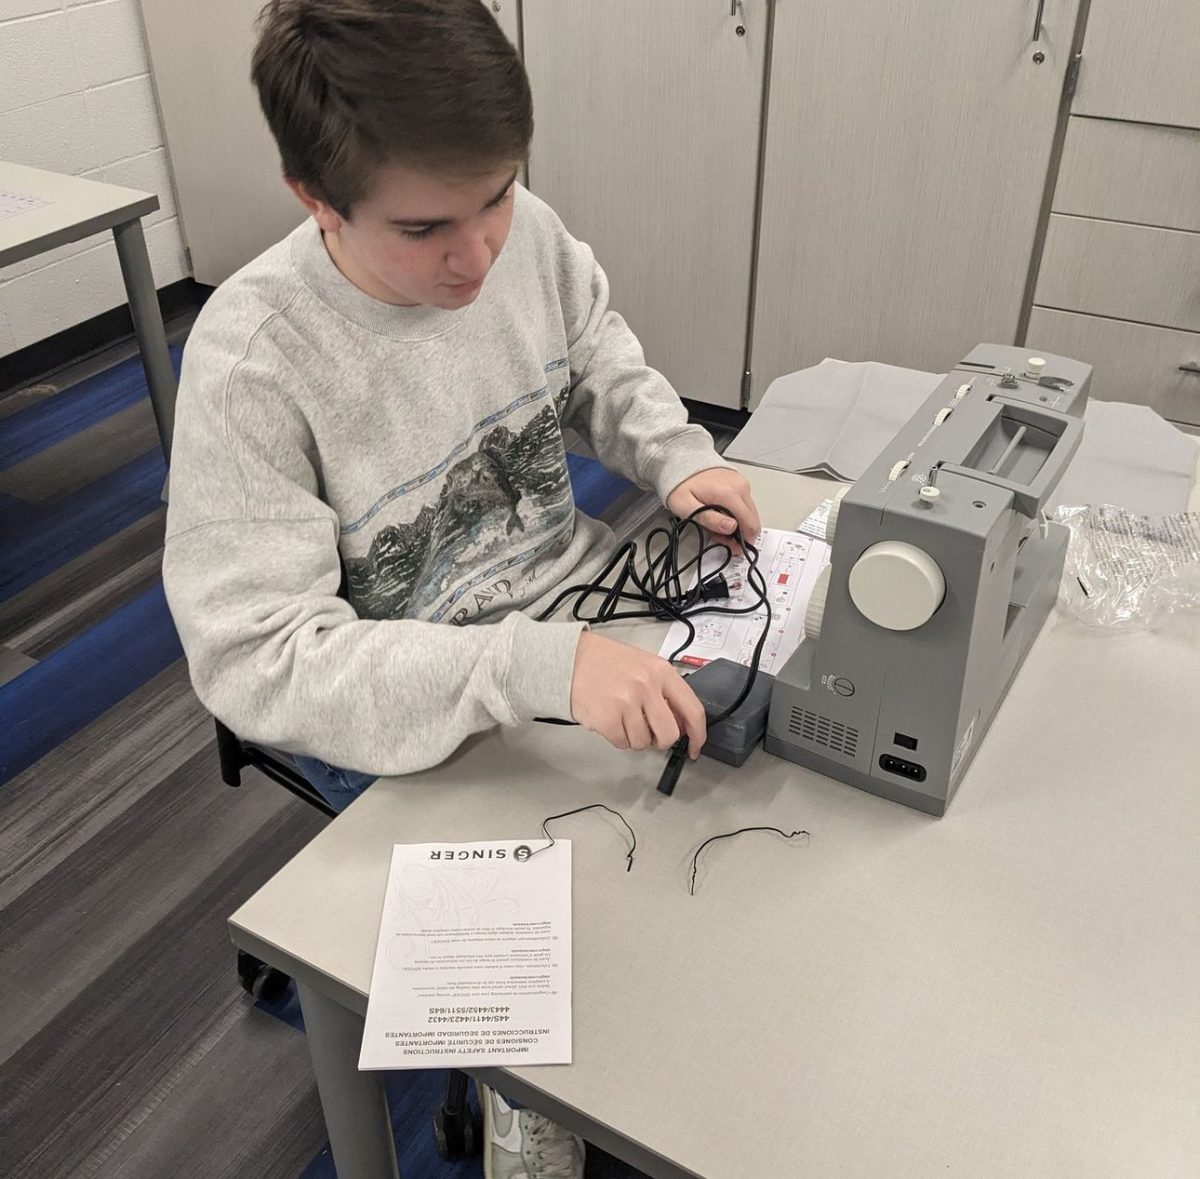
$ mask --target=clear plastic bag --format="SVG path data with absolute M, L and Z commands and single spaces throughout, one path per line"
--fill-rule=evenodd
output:
M 1089 626 L 1123 630 L 1152 628 L 1177 612 L 1200 607 L 1200 513 L 1181 513 L 1152 517 L 1136 515 L 1109 504 L 1057 507 L 1053 517 L 1071 530 L 1059 599 L 1059 607 Z

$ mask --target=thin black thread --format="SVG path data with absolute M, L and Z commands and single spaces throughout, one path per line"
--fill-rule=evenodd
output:
M 763 826 L 755 826 L 713 836 L 703 842 L 697 850 L 693 857 L 689 891 L 690 895 L 694 896 L 699 857 L 705 848 L 717 841 L 730 838 L 744 833 L 757 832 L 768 832 L 780 834 L 787 841 L 801 836 L 811 839 L 810 833 L 804 829 L 788 833 L 777 827 Z
M 542 823 L 543 833 L 550 841 L 547 845 L 532 852 L 529 858 L 547 850 L 554 845 L 556 841 L 549 831 L 548 824 L 553 821 L 594 809 L 602 809 L 615 816 L 623 823 L 631 838 L 631 845 L 626 855 L 627 863 L 626 872 L 631 870 L 637 844 L 636 835 L 632 828 L 621 814 L 605 804 L 594 803 L 563 813 L 547 817 Z

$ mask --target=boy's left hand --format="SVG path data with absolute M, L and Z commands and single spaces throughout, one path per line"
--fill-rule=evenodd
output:
M 761 521 L 752 497 L 748 481 L 738 472 L 728 468 L 719 467 L 702 470 L 677 486 L 667 497 L 666 506 L 677 517 L 685 519 L 702 506 L 708 504 L 724 507 L 733 514 L 734 520 L 718 512 L 705 512 L 696 517 L 697 522 L 719 538 L 727 538 L 738 527 L 745 539 L 753 541 L 761 531 Z M 734 541 L 728 540 L 729 545 L 736 552 L 740 550 Z

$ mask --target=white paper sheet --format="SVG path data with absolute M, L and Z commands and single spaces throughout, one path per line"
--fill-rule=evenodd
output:
M 1147 406 L 1115 402 L 1090 401 L 1085 409 L 1083 440 L 1048 504 L 1050 511 L 1061 505 L 1117 505 L 1135 515 L 1160 516 L 1186 511 L 1196 470 L 1197 440 L 1179 430 Z
M 765 577 L 771 609 L 771 627 L 760 661 L 759 669 L 772 674 L 787 661 L 804 636 L 804 614 L 816 579 L 829 560 L 830 546 L 822 541 L 792 531 L 765 529 L 758 539 L 758 567 Z M 716 658 L 727 658 L 748 667 L 766 619 L 764 610 L 744 615 L 702 614 L 693 619 L 697 637 L 676 658 L 677 663 L 697 668 Z M 735 607 L 751 605 L 758 597 L 748 583 L 748 562 L 737 557 L 725 571 L 726 578 L 740 577 L 742 589 L 724 604 Z M 687 640 L 687 629 L 680 623 L 673 623 L 659 653 L 668 658 Z M 708 553 L 705 558 L 704 574 L 711 573 L 720 560 L 720 553 Z
M 856 480 L 943 379 L 939 375 L 872 362 L 847 362 L 828 358 L 819 365 L 782 376 L 772 382 L 750 420 L 724 452 L 727 459 L 786 471 L 824 473 L 845 480 Z
M 822 541 L 826 541 L 829 518 L 834 504 L 833 497 L 823 500 L 813 512 L 796 526 L 798 532 Z
M 571 1063 L 571 842 L 522 841 L 395 845 L 391 863 L 365 1023 L 359 1069 L 446 1068 Z
M 29 194 L 8 190 L 0 190 L 0 220 L 18 215 L 36 208 L 43 207 L 49 203 L 45 199 Z

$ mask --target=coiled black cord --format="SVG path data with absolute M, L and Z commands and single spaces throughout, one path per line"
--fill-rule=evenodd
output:
M 732 562 L 732 553 L 724 544 L 705 542 L 704 528 L 696 519 L 705 512 L 716 512 L 736 521 L 734 513 L 719 505 L 703 505 L 684 519 L 674 518 L 670 526 L 654 528 L 645 538 L 646 570 L 637 568 L 638 545 L 634 540 L 621 545 L 593 581 L 565 588 L 536 619 L 543 622 L 555 614 L 573 595 L 576 599 L 570 614 L 575 620 L 595 624 L 642 618 L 679 621 L 687 629 L 687 638 L 668 656 L 671 662 L 694 641 L 696 631 L 691 619 L 702 614 L 748 615 L 765 608 L 767 618 L 754 649 L 744 685 L 734 700 L 714 715 L 705 716 L 709 728 L 728 718 L 742 705 L 753 687 L 771 622 L 771 611 L 765 579 L 757 564 L 758 548 L 743 537 L 738 526 L 730 535 L 747 557 L 747 582 L 757 597 L 751 604 L 740 607 L 714 604 L 711 589 Z M 688 740 L 685 734 L 673 745 L 657 790 L 671 794 L 686 759 Z M 694 556 L 680 563 L 680 548 L 690 528 L 696 533 L 697 550 Z M 718 550 L 725 556 L 716 569 L 700 576 L 706 554 Z M 588 615 L 586 607 L 599 594 L 599 605 Z M 695 585 L 685 589 L 684 582 L 695 571 Z M 622 608 L 626 603 L 638 603 L 642 608 Z M 550 720 L 546 723 L 572 724 L 576 722 Z

